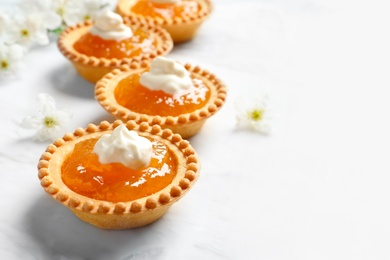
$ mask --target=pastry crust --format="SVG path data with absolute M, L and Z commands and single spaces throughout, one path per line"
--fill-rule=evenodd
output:
M 185 17 L 181 18 L 177 17 L 174 19 L 168 19 L 147 17 L 131 12 L 131 8 L 138 0 L 119 0 L 117 5 L 116 10 L 121 16 L 126 17 L 130 17 L 145 18 L 151 20 L 159 25 L 168 31 L 173 39 L 174 43 L 179 43 L 187 41 L 192 39 L 196 34 L 199 27 L 204 21 L 212 13 L 213 7 L 211 0 L 192 0 L 199 3 L 200 7 L 199 12 L 190 16 Z
M 177 173 L 171 184 L 159 191 L 149 196 L 131 201 L 118 202 L 116 203 L 88 198 L 73 191 L 66 186 L 62 180 L 61 175 L 61 167 L 65 159 L 73 150 L 75 144 L 82 141 L 92 138 L 97 138 L 106 133 L 110 133 L 114 128 L 123 123 L 122 121 L 118 120 L 111 124 L 106 121 L 101 122 L 98 126 L 91 124 L 85 129 L 79 128 L 73 133 L 68 133 L 62 138 L 58 139 L 52 144 L 48 146 L 46 150 L 42 155 L 38 164 L 38 176 L 44 189 L 49 195 L 68 208 L 78 217 L 84 221 L 103 229 L 128 229 L 143 226 L 153 222 L 160 218 L 169 208 L 174 203 L 186 194 L 198 178 L 200 166 L 197 155 L 191 145 L 178 134 L 173 134 L 171 130 L 166 129 L 164 130 L 158 125 L 151 126 L 147 123 L 137 124 L 133 121 L 126 122 L 126 127 L 130 130 L 135 130 L 142 136 L 149 136 L 164 143 L 176 155 L 178 163 L 178 168 Z
M 83 35 L 88 32 L 93 24 L 90 20 L 67 28 L 66 30 L 62 32 L 58 40 L 58 47 L 60 51 L 66 58 L 72 62 L 79 74 L 90 82 L 95 83 L 106 74 L 115 68 L 117 68 L 124 64 L 130 65 L 135 62 L 145 61 L 149 61 L 158 56 L 164 56 L 172 50 L 173 46 L 172 38 L 166 30 L 145 19 L 134 17 L 124 18 L 124 23 L 132 29 L 140 28 L 156 36 L 157 44 L 157 48 L 152 52 L 148 53 L 144 53 L 139 56 L 131 58 L 117 59 L 116 58 L 112 59 L 100 58 L 85 55 L 75 50 L 73 46 L 76 41 Z
M 184 138 L 188 138 L 198 133 L 202 127 L 207 118 L 215 114 L 224 104 L 226 97 L 226 87 L 216 76 L 205 70 L 203 70 L 199 67 L 188 64 L 183 65 L 189 73 L 195 78 L 202 80 L 206 86 L 210 89 L 210 97 L 208 102 L 205 106 L 190 113 L 182 114 L 178 116 L 164 116 L 143 114 L 132 111 L 118 103 L 114 95 L 114 91 L 120 81 L 129 76 L 135 73 L 141 73 L 148 68 L 148 64 L 143 63 L 139 64 L 134 64 L 132 68 L 126 65 L 114 70 L 110 73 L 104 76 L 95 86 L 95 97 L 102 107 L 115 117 L 125 122 L 131 120 L 133 120 L 139 123 L 146 122 L 152 125 L 156 124 L 165 129 L 171 129 L 173 132 L 178 133 Z

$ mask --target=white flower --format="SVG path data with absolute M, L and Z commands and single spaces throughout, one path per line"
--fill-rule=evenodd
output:
M 14 12 L 10 18 L 6 29 L 7 31 L 6 43 L 18 43 L 28 47 L 35 44 L 44 45 L 49 43 L 48 30 L 53 30 L 61 26 L 62 20 L 60 16 L 52 10 L 42 1 L 30 1 L 19 4 L 15 9 Z
M 38 130 L 34 138 L 40 141 L 53 140 L 59 137 L 65 133 L 65 126 L 69 121 L 71 117 L 71 113 L 67 111 L 61 110 L 56 110 L 55 104 L 55 100 L 49 95 L 44 93 L 38 94 L 38 108 L 39 116 L 28 116 L 24 118 L 20 125 L 21 127 L 31 129 L 38 129 Z
M 51 28 L 48 27 L 49 30 L 54 30 L 62 26 L 63 24 L 63 20 L 66 15 L 68 11 L 66 6 L 67 0 L 35 0 L 35 5 L 41 12 L 45 13 L 45 17 L 49 18 L 52 24 Z M 56 26 L 53 25 L 56 23 Z
M 4 38 L 7 32 L 7 28 L 9 23 L 9 16 L 5 15 L 7 14 L 1 13 L 0 14 L 0 42 Z
M 13 23 L 9 28 L 9 42 L 15 43 L 19 43 L 27 47 L 31 46 L 35 44 L 44 45 L 49 43 L 49 40 L 47 30 L 43 25 L 42 17 L 35 14 L 30 15 L 16 18 Z
M 55 40 L 58 36 L 63 30 L 66 26 L 64 19 L 68 14 L 68 10 L 66 4 L 69 0 L 35 0 L 32 2 L 28 2 L 21 5 L 20 9 L 27 11 L 29 10 L 39 14 L 41 18 L 43 27 L 48 31 L 48 35 L 50 40 Z
M 256 131 L 265 134 L 269 134 L 271 130 L 270 119 L 268 104 L 268 98 L 266 95 L 262 95 L 259 99 L 255 99 L 250 102 L 242 102 L 244 101 L 237 102 L 237 113 L 236 117 L 237 123 L 237 129 L 246 129 Z
M 57 27 L 55 28 L 48 28 L 51 30 L 58 28 L 59 26 L 63 24 L 63 20 L 65 16 L 66 16 L 68 12 L 67 5 L 68 0 L 35 0 L 34 4 L 37 8 L 43 12 L 48 13 L 53 17 L 57 17 L 55 19 L 60 21 Z
M 8 44 L 15 43 L 15 37 L 13 37 L 13 33 L 12 31 L 15 26 L 14 25 L 14 19 L 16 16 L 15 9 L 11 9 L 13 10 L 6 13 L 5 12 L 0 14 L 0 42 Z
M 84 1 L 76 0 L 68 0 L 65 6 L 65 10 L 67 10 L 63 17 L 65 24 L 69 26 L 74 25 L 80 22 L 87 20 L 93 20 L 101 11 L 106 10 L 111 8 L 110 0 L 82 0 Z
M 23 61 L 26 50 L 24 47 L 18 44 L 14 44 L 8 45 L 5 44 L 0 42 L 0 79 L 16 75 L 16 74 L 19 70 L 24 65 Z
M 38 20 L 42 27 L 48 30 L 53 30 L 61 26 L 62 22 L 62 18 L 58 12 L 58 8 L 62 1 L 56 0 L 35 0 L 32 2 L 28 2 L 21 4 L 20 8 L 25 16 L 31 16 Z

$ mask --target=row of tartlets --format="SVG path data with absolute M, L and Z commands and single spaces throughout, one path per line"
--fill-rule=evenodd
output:
M 69 28 L 62 33 L 58 41 L 59 49 L 74 65 L 81 76 L 95 84 L 95 96 L 101 106 L 119 120 L 111 123 L 105 121 L 98 125 L 89 125 L 54 141 L 42 155 L 38 165 L 39 177 L 46 192 L 59 202 L 68 207 L 81 219 L 100 228 L 111 229 L 123 229 L 143 226 L 160 218 L 168 208 L 188 191 L 199 176 L 199 160 L 197 154 L 186 139 L 198 133 L 206 120 L 222 107 L 226 98 L 226 87 L 216 76 L 199 67 L 180 63 L 163 57 L 173 48 L 172 36 L 175 42 L 187 40 L 193 37 L 199 24 L 207 17 L 211 10 L 211 3 L 207 0 L 194 0 L 200 6 L 198 14 L 180 19 L 145 19 L 139 15 L 126 15 L 126 10 L 130 10 L 130 5 L 135 5 L 137 1 L 119 1 L 118 12 L 124 16 L 124 22 L 118 14 L 107 12 L 93 22 L 85 22 Z M 108 154 L 98 154 L 96 146 L 104 140 L 111 140 L 111 144 L 103 144 L 102 149 L 111 156 L 109 160 L 104 159 Z M 132 35 L 119 40 L 106 39 L 106 35 L 123 36 L 123 32 Z M 148 162 L 139 166 L 138 160 L 148 151 Z M 136 145 L 146 142 L 149 149 L 143 150 Z M 152 0 L 139 0 L 139 2 L 147 2 Z M 123 160 L 130 163 L 123 166 Z M 108 30 L 114 29 L 114 35 Z
M 135 61 L 149 61 L 158 56 L 163 56 L 168 54 L 172 49 L 174 44 L 184 42 L 192 39 L 196 34 L 199 27 L 212 11 L 212 5 L 210 0 L 195 0 L 173 1 L 178 4 L 154 4 L 149 0 L 122 0 L 118 2 L 117 11 L 123 18 L 125 25 L 131 28 L 134 33 L 133 38 L 137 37 L 141 34 L 145 34 L 149 37 L 151 42 L 150 47 L 147 51 L 134 55 L 133 53 L 124 57 L 109 57 L 105 56 L 89 55 L 75 48 L 75 43 L 91 29 L 93 22 L 89 21 L 73 26 L 67 28 L 61 35 L 58 42 L 60 51 L 73 63 L 75 67 L 82 77 L 94 83 L 111 70 L 125 64 L 130 66 Z M 180 14 L 175 14 L 175 10 L 171 6 L 184 5 L 186 3 L 194 3 L 198 7 L 192 12 L 184 12 L 180 6 L 181 10 Z M 165 17 L 154 11 L 144 11 L 157 5 L 156 10 L 162 10 L 166 7 L 171 14 L 170 17 Z M 137 4 L 149 5 L 148 7 L 142 6 L 139 12 L 131 8 L 137 7 Z

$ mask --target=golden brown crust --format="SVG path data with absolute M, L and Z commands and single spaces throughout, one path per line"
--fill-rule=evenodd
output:
M 103 108 L 115 117 L 124 121 L 125 122 L 131 120 L 141 123 L 142 122 L 146 122 L 152 125 L 156 124 L 162 126 L 160 127 L 171 129 L 173 132 L 178 133 L 184 138 L 188 138 L 198 133 L 207 118 L 215 114 L 224 104 L 226 97 L 226 87 L 216 76 L 205 70 L 203 70 L 199 67 L 185 64 L 185 68 L 189 71 L 192 76 L 202 80 L 210 90 L 211 94 L 208 103 L 203 107 L 190 113 L 183 114 L 178 116 L 155 116 L 137 113 L 126 108 L 119 104 L 118 103 L 115 98 L 114 91 L 120 81 L 125 78 L 134 73 L 141 73 L 147 69 L 148 64 L 143 63 L 138 69 L 132 69 L 126 65 L 122 66 L 120 69 L 116 69 L 103 77 L 95 86 L 95 95 L 97 100 Z
M 73 133 L 66 134 L 63 138 L 58 139 L 48 146 L 46 150 L 42 155 L 38 164 L 38 176 L 45 191 L 60 203 L 68 207 L 81 219 L 98 227 L 106 229 L 125 229 L 137 227 L 145 225 L 155 221 L 161 217 L 169 208 L 172 204 L 180 199 L 192 186 L 199 176 L 199 170 L 200 166 L 197 155 L 189 143 L 180 136 L 167 129 L 163 130 L 157 125 L 151 126 L 145 122 L 140 124 L 130 121 L 126 123 L 126 127 L 130 130 L 138 131 L 141 136 L 149 136 L 162 142 L 168 146 L 178 158 L 178 168 L 176 176 L 170 185 L 152 195 L 132 201 L 114 203 L 105 201 L 92 199 L 78 194 L 67 187 L 63 182 L 61 176 L 61 167 L 64 160 L 72 151 L 76 143 L 92 138 L 97 138 L 104 134 L 109 132 L 119 125 L 124 123 L 118 120 L 111 124 L 106 121 L 102 122 L 97 126 L 90 123 L 86 129 L 79 128 Z
M 93 23 L 91 21 L 87 21 L 68 28 L 62 32 L 58 40 L 58 48 L 63 55 L 72 62 L 79 74 L 88 80 L 94 83 L 113 69 L 119 67 L 124 64 L 130 65 L 144 61 L 150 61 L 156 57 L 165 55 L 171 51 L 173 47 L 173 43 L 171 37 L 167 31 L 160 27 L 144 19 L 140 19 L 135 17 L 124 18 L 124 23 L 133 29 L 140 28 L 156 36 L 157 42 L 157 48 L 152 52 L 143 54 L 137 57 L 120 59 L 112 58 L 114 59 L 99 58 L 82 54 L 75 50 L 73 46 L 76 41 L 83 35 L 89 31 Z
M 137 0 L 119 0 L 117 5 L 116 10 L 121 16 L 126 17 L 131 17 L 139 19 L 145 19 L 150 20 L 159 25 L 165 29 L 170 33 L 174 43 L 178 43 L 187 41 L 193 38 L 196 33 L 198 28 L 208 16 L 212 13 L 213 7 L 211 0 L 193 0 L 198 2 L 200 6 L 200 12 L 182 18 L 176 17 L 175 19 L 171 19 L 144 17 L 141 15 L 131 12 L 131 7 L 135 4 Z

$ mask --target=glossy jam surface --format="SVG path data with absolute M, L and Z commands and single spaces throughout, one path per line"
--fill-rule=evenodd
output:
M 73 46 L 76 51 L 80 53 L 84 54 L 88 56 L 93 56 L 99 58 L 105 58 L 110 59 L 115 58 L 119 59 L 128 57 L 129 58 L 138 56 L 144 53 L 149 53 L 156 49 L 157 42 L 154 36 L 143 30 L 139 28 L 133 31 L 133 35 L 134 34 L 131 38 L 120 41 L 112 40 L 107 40 L 103 39 L 98 36 L 88 33 L 82 36 L 75 42 Z
M 187 113 L 190 113 L 206 105 L 210 97 L 210 90 L 200 79 L 192 79 L 195 87 L 179 96 L 172 95 L 160 90 L 150 90 L 139 83 L 140 74 L 134 74 L 119 82 L 119 83 L 115 89 L 114 95 L 118 103 L 123 106 L 134 112 L 150 115 L 171 116 L 176 116 Z
M 180 18 L 188 16 L 192 16 L 193 14 L 198 12 L 200 8 L 199 4 L 195 1 L 179 1 L 174 4 L 160 4 L 154 3 L 149 0 L 138 0 L 131 8 L 132 12 L 143 16 L 154 17 L 167 18 L 171 19 L 176 17 L 180 17 Z
M 174 178 L 177 172 L 177 160 L 174 154 L 170 151 L 166 145 L 159 141 L 151 140 L 153 145 L 153 155 L 149 166 L 138 170 L 132 170 L 119 163 L 101 164 L 99 163 L 97 155 L 92 152 L 97 139 L 90 139 L 76 144 L 73 151 L 64 162 L 62 166 L 62 180 L 70 189 L 79 194 L 93 199 L 102 200 L 113 202 L 125 202 L 148 196 L 161 190 L 170 184 Z

